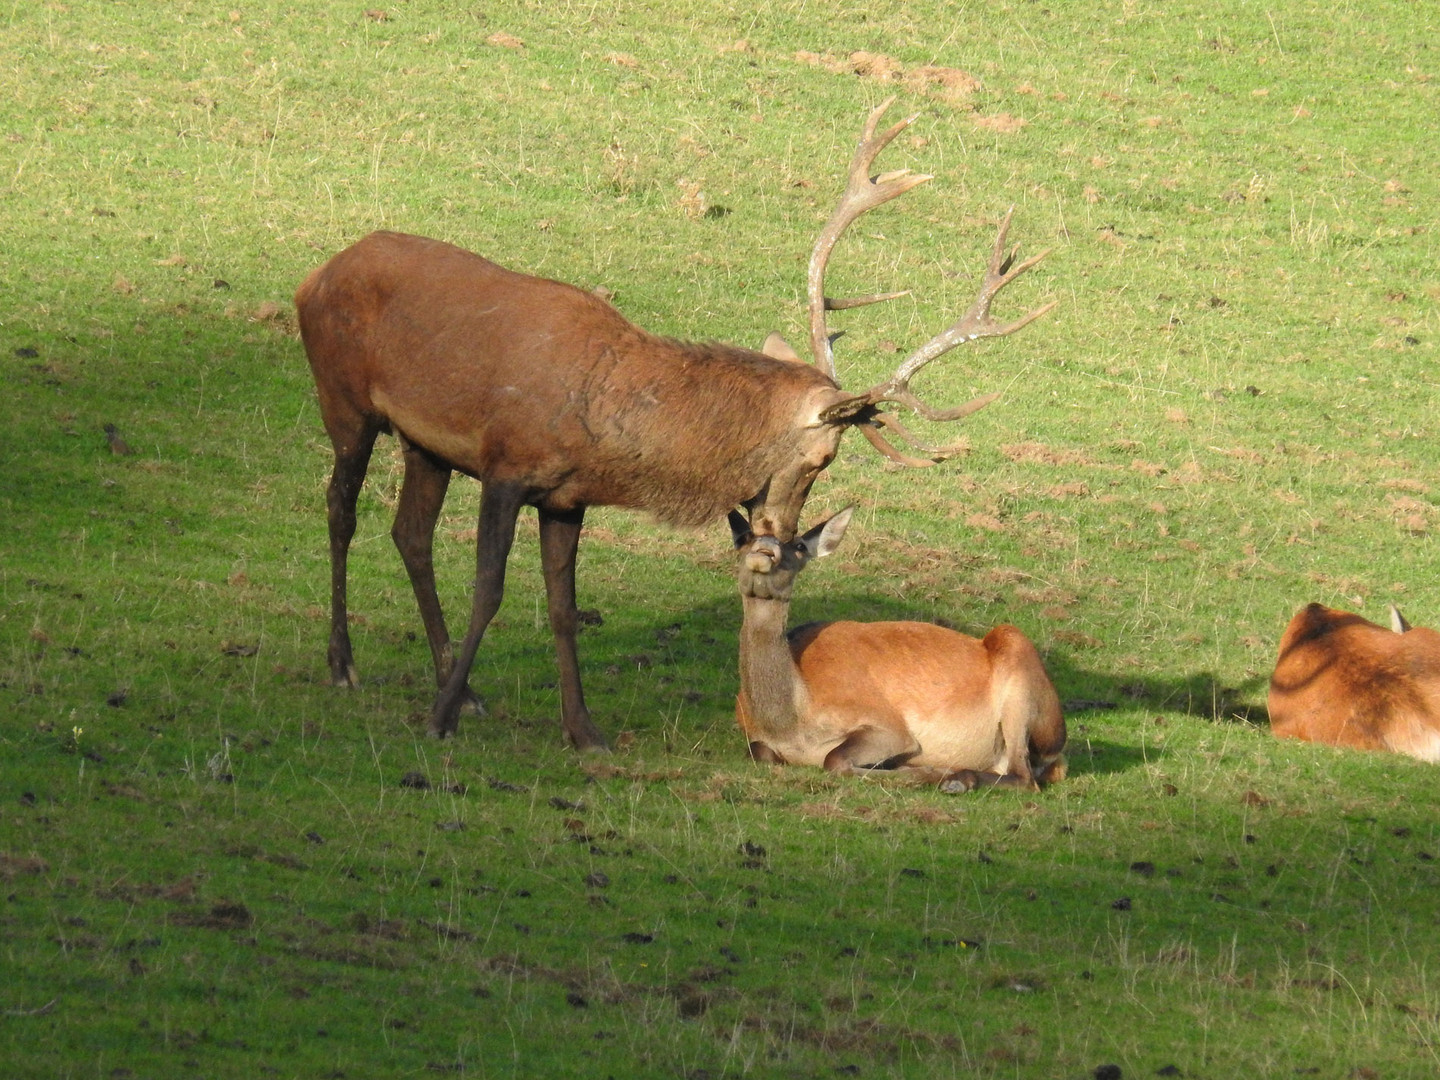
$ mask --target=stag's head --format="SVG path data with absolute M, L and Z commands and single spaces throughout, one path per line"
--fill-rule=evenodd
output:
M 1048 251 L 1016 264 L 1018 245 L 1007 251 L 1006 242 L 1013 209 L 1001 221 L 988 267 L 975 301 L 959 320 L 911 354 L 889 379 L 859 394 L 838 389 L 832 349 L 834 337 L 826 327 L 826 312 L 856 307 L 907 295 L 904 291 L 837 299 L 824 295 L 824 277 L 830 254 L 843 232 L 862 214 L 933 178 L 903 169 L 872 176 L 869 170 L 879 153 L 917 118 L 913 115 L 877 132 L 880 118 L 893 102 L 893 97 L 870 112 L 850 164 L 845 193 L 817 239 L 810 259 L 807 287 L 813 369 L 826 377 L 827 385 L 818 385 L 804 399 L 797 422 L 798 442 L 791 460 L 773 473 L 767 486 L 748 503 L 754 535 L 772 535 L 783 543 L 794 537 L 801 508 L 816 477 L 833 459 L 844 431 L 856 426 L 886 458 L 909 467 L 928 467 L 955 453 L 956 447 L 926 447 L 882 406 L 887 403 L 903 406 L 933 422 L 957 421 L 999 397 L 992 393 L 952 408 L 933 408 L 910 390 L 910 380 L 932 360 L 967 341 L 1012 334 L 1053 308 L 1052 301 L 1005 325 L 990 317 L 992 299 L 1009 283 L 1043 259 Z M 765 354 L 803 364 L 801 358 L 775 334 L 764 345 Z M 886 434 L 906 443 L 921 456 L 897 450 Z
M 838 389 L 832 380 L 803 361 L 774 333 L 766 341 L 762 351 L 775 358 L 787 360 L 795 365 L 794 375 L 801 376 L 809 385 L 798 397 L 795 415 L 784 418 L 789 434 L 777 448 L 777 456 L 766 485 L 747 504 L 755 534 L 769 536 L 788 543 L 796 534 L 799 517 L 814 481 L 836 456 L 843 433 L 850 427 L 864 423 L 876 409 L 863 397 Z

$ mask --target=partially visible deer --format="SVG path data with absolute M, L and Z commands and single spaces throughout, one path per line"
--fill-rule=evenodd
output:
M 791 542 L 753 532 L 743 514 L 731 511 L 730 522 L 738 557 L 738 581 L 743 604 L 737 718 L 755 761 L 818 766 L 839 774 L 893 768 L 952 792 L 993 784 L 1031 790 L 1064 777 L 1066 731 L 1059 700 L 1034 645 L 1015 626 L 999 625 L 980 640 L 927 622 L 827 622 L 807 624 L 785 634 L 794 579 L 811 560 L 831 554 L 842 540 L 853 511 L 848 507 Z
M 1311 603 L 1294 615 L 1282 636 L 1277 663 L 1270 682 L 1268 701 L 1271 731 L 1277 736 L 1358 749 L 1393 751 L 1440 765 L 1440 633 L 1424 628 L 1412 628 L 1393 605 L 1388 629 L 1354 614 Z
M 327 494 L 332 578 L 329 666 L 335 685 L 358 685 L 347 624 L 346 565 L 359 493 L 377 435 L 394 433 L 404 449 L 404 476 L 392 533 L 417 597 L 439 688 L 428 726 L 439 738 L 455 732 L 461 707 L 474 698 L 466 682 L 479 642 L 501 601 L 506 561 L 521 507 L 536 507 L 549 618 L 557 646 L 564 731 L 578 748 L 604 748 L 604 739 L 585 707 L 576 652 L 575 557 L 586 506 L 610 505 L 647 510 L 663 522 L 701 524 L 742 503 L 753 513 L 757 529 L 788 542 L 815 476 L 833 459 L 843 432 L 857 426 L 880 452 L 909 466 L 933 465 L 950 451 L 922 447 L 881 405 L 899 403 L 935 421 L 955 420 L 990 402 L 993 394 L 952 409 L 931 409 L 910 392 L 909 381 L 928 362 L 964 341 L 1011 334 L 1051 309 L 1053 302 L 1003 326 L 988 313 L 996 294 L 1046 254 L 1015 264 L 1017 249 L 1005 250 L 1010 213 L 1002 222 L 978 296 L 963 317 L 909 357 L 889 380 L 861 393 L 843 391 L 836 382 L 824 312 L 892 298 L 902 292 L 834 301 L 823 294 L 824 271 L 835 242 L 858 216 L 932 178 L 901 170 L 870 177 L 871 162 L 914 116 L 876 133 L 888 101 L 870 113 L 851 163 L 845 194 L 815 243 L 807 278 L 814 366 L 805 364 L 774 334 L 761 353 L 719 344 L 688 344 L 656 337 L 630 323 L 602 298 L 568 285 L 512 272 L 448 243 L 390 232 L 373 232 L 307 276 L 295 295 L 300 328 L 336 461 Z M 432 535 L 454 470 L 481 481 L 476 577 L 469 631 L 455 654 L 434 585 Z M 882 429 L 927 455 L 920 458 L 896 449 Z

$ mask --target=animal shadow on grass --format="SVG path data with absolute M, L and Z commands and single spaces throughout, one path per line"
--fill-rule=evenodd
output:
M 1264 700 L 1268 682 L 1268 673 L 1228 683 L 1209 670 L 1170 675 L 1158 673 L 1120 676 L 1088 669 L 1080 661 L 1077 653 L 1055 647 L 1044 653 L 1047 668 L 1061 695 L 1067 716 L 1125 708 L 1145 708 L 1173 712 L 1218 723 L 1269 724 Z
M 731 588 L 720 586 L 710 598 L 687 609 L 610 604 L 581 581 L 581 671 L 600 725 L 614 739 L 624 726 L 639 731 L 660 727 L 654 717 L 670 717 L 676 723 L 666 740 L 695 725 L 715 725 L 721 754 L 740 760 L 745 756 L 743 737 L 730 718 L 739 687 L 738 664 L 741 601 Z M 1266 723 L 1263 701 L 1265 678 L 1259 675 L 1232 687 L 1207 671 L 1171 676 L 1152 673 L 1119 675 L 1089 668 L 1082 659 L 1103 654 L 1103 648 L 1068 647 L 1036 635 L 1047 671 L 1061 698 L 1068 729 L 1067 758 L 1071 775 L 1122 773 L 1164 753 L 1136 731 L 1133 742 L 1115 739 L 1113 727 L 1099 736 L 1107 712 L 1154 709 L 1216 723 Z M 493 669 L 533 672 L 530 700 L 515 702 L 516 712 L 507 714 L 503 692 L 477 671 L 475 686 L 493 712 L 487 723 L 509 724 L 539 708 L 527 724 L 547 733 L 558 720 L 542 712 L 557 705 L 553 650 L 547 634 L 518 621 L 513 629 L 498 627 L 486 658 Z M 936 619 L 934 604 L 916 605 L 897 597 L 850 588 L 803 591 L 796 599 L 789 626 L 830 619 L 933 621 L 980 638 L 1005 614 L 968 612 L 962 602 Z M 416 645 L 406 649 L 416 687 L 422 687 L 423 654 Z M 624 708 L 629 715 L 622 721 L 615 709 Z
M 1068 729 L 1067 753 L 1070 775 L 1118 773 L 1164 756 L 1166 751 L 1136 730 L 1134 744 L 1111 742 L 1090 737 L 1088 721 L 1113 710 L 1148 710 L 1181 714 L 1203 723 L 1268 726 L 1268 715 L 1263 703 L 1269 675 L 1253 676 L 1231 686 L 1209 671 L 1170 675 L 1152 673 L 1120 676 L 1085 668 L 1076 653 L 1055 647 L 1044 654 L 1046 667 L 1061 696 Z
M 1122 773 L 1142 765 L 1147 759 L 1146 752 L 1137 747 L 1115 742 L 1090 737 L 1084 729 L 1084 725 L 1071 720 L 1067 724 L 1067 740 L 1065 752 L 1068 775 L 1096 774 L 1101 775 Z M 1157 756 L 1157 752 L 1152 748 L 1148 756 L 1152 760 Z

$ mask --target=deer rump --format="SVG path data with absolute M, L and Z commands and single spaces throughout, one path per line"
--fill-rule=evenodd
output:
M 375 232 L 338 254 L 307 278 L 296 295 L 301 331 L 319 393 L 322 418 L 339 455 L 382 430 L 396 434 L 450 468 L 482 481 L 521 485 L 532 504 L 556 513 L 599 504 L 645 509 L 667 523 L 692 526 L 720 517 L 735 503 L 752 498 L 793 452 L 787 433 L 795 427 L 796 399 L 835 388 L 833 381 L 808 365 L 789 363 L 736 347 L 678 342 L 648 334 L 628 321 L 605 301 L 574 286 L 510 271 L 455 245 L 405 234 Z
M 787 763 L 822 766 L 833 748 L 869 729 L 877 759 L 850 758 L 859 767 L 1014 774 L 1017 757 L 1026 760 L 1037 783 L 1044 784 L 1063 778 L 1066 732 L 1059 701 L 1033 643 L 1015 626 L 998 625 L 981 640 L 931 623 L 838 621 L 805 624 L 787 634 L 806 700 L 801 710 L 810 718 L 794 742 L 760 731 L 742 694 L 736 715 L 746 736 L 763 742 Z
M 1420 627 L 1397 632 L 1350 613 L 1311 603 L 1296 614 L 1282 636 L 1277 662 L 1270 682 L 1267 705 L 1273 735 L 1356 749 L 1395 752 L 1440 765 L 1440 633 Z

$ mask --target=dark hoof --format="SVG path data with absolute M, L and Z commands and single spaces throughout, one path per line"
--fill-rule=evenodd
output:
M 611 749 L 608 742 L 602 733 L 592 725 L 587 725 L 585 729 L 578 733 L 567 730 L 567 735 L 572 746 L 579 752 L 584 754 L 609 753 Z
M 432 707 L 429 725 L 429 733 L 432 738 L 443 739 L 455 734 L 458 728 L 460 716 L 467 711 L 467 706 L 473 705 L 483 715 L 483 710 L 478 697 L 471 691 L 465 682 L 461 681 L 458 685 L 443 687 L 438 691 Z
M 327 650 L 327 665 L 330 672 L 331 684 L 336 687 L 356 689 L 360 686 L 360 679 L 348 642 L 342 639 L 338 642 L 332 639 Z
M 440 713 L 432 713 L 427 732 L 429 737 L 439 740 L 443 740 L 455 735 L 458 729 L 458 713 L 447 722 Z
M 458 729 L 459 710 L 442 710 L 438 705 L 432 713 L 428 728 L 428 734 L 431 738 L 442 740 L 454 735 Z
M 573 725 L 565 725 L 565 730 L 568 740 L 573 748 L 584 754 L 599 753 L 608 753 L 610 749 L 607 739 L 586 715 L 580 722 Z
M 974 790 L 978 782 L 978 778 L 974 772 L 969 770 L 961 770 L 945 778 L 938 786 L 940 791 L 947 794 L 959 794 Z

